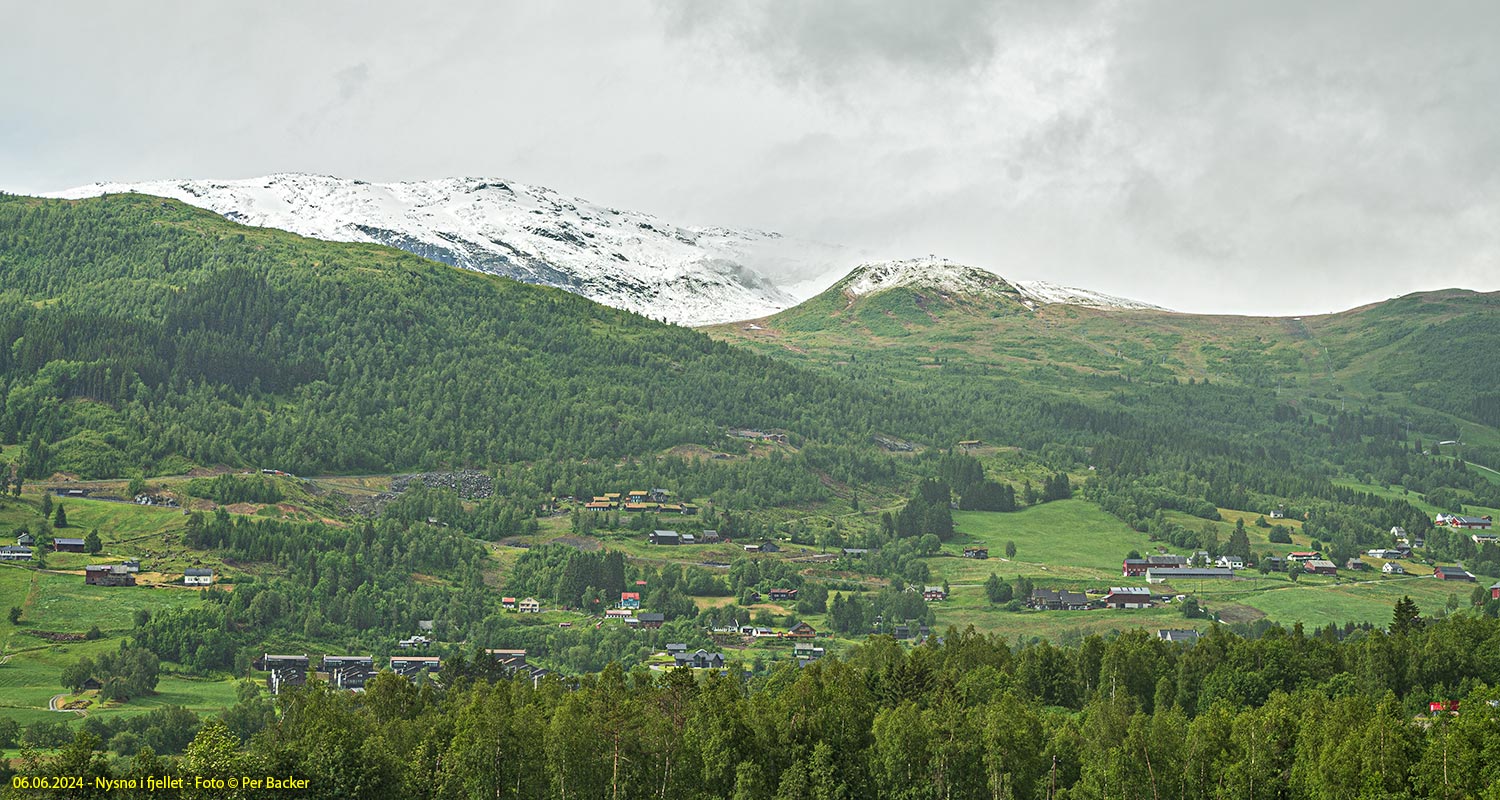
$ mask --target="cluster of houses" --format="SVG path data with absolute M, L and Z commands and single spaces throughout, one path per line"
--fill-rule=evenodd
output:
M 282 655 L 266 653 L 251 666 L 268 673 L 267 684 L 273 694 L 278 694 L 283 687 L 305 685 L 310 674 L 320 678 L 336 688 L 357 691 L 363 690 L 368 680 L 378 673 L 374 656 L 324 655 L 315 672 L 309 654 Z M 437 656 L 395 655 L 387 659 L 387 669 L 416 683 L 424 675 L 438 674 L 441 669 L 441 658 Z M 509 676 L 524 675 L 535 681 L 547 674 L 545 669 L 527 663 L 526 650 L 506 649 L 486 649 L 485 654 L 495 660 Z
M 720 653 L 711 653 L 703 649 L 699 649 L 689 654 L 685 644 L 677 643 L 669 643 L 666 648 L 667 652 L 673 659 L 674 667 L 678 668 L 699 669 L 723 669 L 725 665 L 724 656 Z
M 789 444 L 789 438 L 785 433 L 770 431 L 764 431 L 756 429 L 729 429 L 727 435 L 732 438 L 771 442 L 782 444 Z
M 818 635 L 815 629 L 808 623 L 800 620 L 785 631 L 779 631 L 769 628 L 749 625 L 729 628 L 718 628 L 710 629 L 710 634 L 715 636 L 752 638 L 757 639 L 775 638 L 807 641 L 815 639 Z
M 628 512 L 642 512 L 675 513 L 685 515 L 697 515 L 698 507 L 692 503 L 672 502 L 671 493 L 662 488 L 653 488 L 648 490 L 634 490 L 624 493 L 608 493 L 594 497 L 584 504 L 584 509 L 592 511 L 603 511 L 622 510 Z
M 1149 583 L 1161 583 L 1172 580 L 1233 578 L 1236 570 L 1245 568 L 1244 561 L 1228 556 L 1221 556 L 1212 567 L 1192 567 L 1193 560 L 1186 556 L 1164 554 L 1132 559 L 1127 557 L 1122 563 L 1122 577 L 1142 577 Z M 1208 553 L 1199 551 L 1194 558 L 1200 563 L 1207 563 Z
M 702 530 L 700 534 L 686 533 L 680 533 L 674 530 L 653 530 L 647 537 L 648 542 L 653 545 L 679 545 L 716 544 L 726 540 L 722 539 L 717 530 Z
M 1104 597 L 1096 601 L 1088 597 L 1086 593 L 1067 590 L 1034 589 L 1026 603 L 1027 607 L 1037 610 L 1085 610 L 1099 607 L 1121 609 L 1151 608 L 1155 604 L 1152 592 L 1146 587 L 1111 587 Z
M 509 611 L 523 613 L 541 613 L 541 608 L 539 601 L 532 597 L 527 597 L 518 601 L 516 597 L 506 596 L 502 598 L 502 609 Z
M 966 558 L 983 560 L 989 558 L 989 553 L 988 548 L 980 547 L 963 547 L 962 557 Z

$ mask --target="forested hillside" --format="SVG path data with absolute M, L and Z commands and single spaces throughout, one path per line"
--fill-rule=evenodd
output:
M 275 465 L 296 472 L 379 471 L 444 464 L 490 464 L 550 456 L 597 457 L 647 453 L 684 442 L 720 442 L 725 426 L 778 427 L 826 441 L 864 441 L 875 430 L 932 438 L 1018 426 L 1019 412 L 999 421 L 917 393 L 821 375 L 751 355 L 686 329 L 660 324 L 559 292 L 443 266 L 387 248 L 317 242 L 269 230 L 243 227 L 173 201 L 124 195 L 77 202 L 0 198 L 0 330 L 11 345 L 0 352 L 0 436 L 28 445 L 22 466 L 28 478 L 65 470 L 86 477 L 178 471 L 189 464 Z

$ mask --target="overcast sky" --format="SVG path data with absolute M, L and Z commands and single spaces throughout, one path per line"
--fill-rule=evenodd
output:
M 805 0 L 641 2 L 52 2 L 0 1 L 0 185 L 14 191 L 49 191 L 101 180 L 247 177 L 288 170 L 381 180 L 487 175 L 540 184 L 603 203 L 655 213 L 677 223 L 758 227 L 863 249 L 882 258 L 935 254 L 989 268 L 1005 276 L 1087 287 L 1192 311 L 1295 314 L 1335 310 L 1427 288 L 1500 289 L 1500 10 L 1495 2 L 1046 2 Z

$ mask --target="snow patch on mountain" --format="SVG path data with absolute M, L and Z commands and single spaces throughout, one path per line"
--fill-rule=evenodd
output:
M 647 214 L 603 206 L 542 187 L 495 179 L 461 178 L 380 184 L 326 176 L 289 173 L 242 180 L 193 180 L 95 184 L 49 195 L 70 200 L 110 193 L 134 192 L 174 198 L 248 225 L 277 228 L 317 239 L 390 245 L 447 264 L 574 292 L 604 304 L 685 325 L 701 325 L 763 316 L 788 307 L 803 299 L 777 286 L 767 275 L 823 274 L 833 266 L 846 266 L 853 258 L 841 247 L 784 238 L 778 233 L 720 227 L 683 227 Z
M 1100 292 L 1063 286 L 1043 281 L 1011 281 L 1024 297 L 1038 304 L 1062 304 L 1082 306 L 1110 310 L 1155 310 L 1168 311 L 1164 307 Z

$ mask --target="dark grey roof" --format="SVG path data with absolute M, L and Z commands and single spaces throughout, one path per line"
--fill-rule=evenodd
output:
M 200 568 L 189 568 L 184 570 L 185 576 L 202 577 L 211 577 L 213 573 L 212 569 Z

